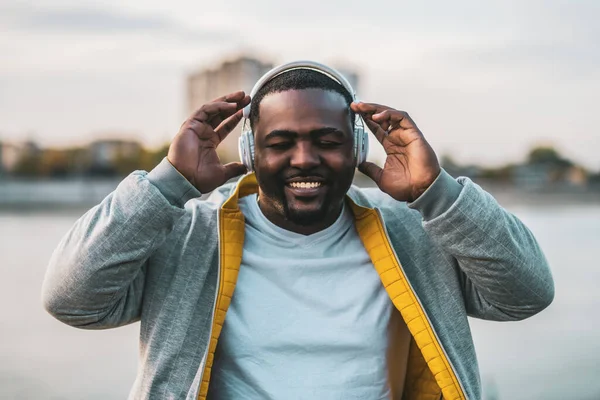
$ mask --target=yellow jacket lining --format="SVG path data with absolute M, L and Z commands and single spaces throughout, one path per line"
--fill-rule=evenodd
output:
M 441 393 L 446 400 L 464 400 L 465 396 L 453 371 L 414 292 L 408 283 L 401 267 L 388 240 L 384 228 L 376 210 L 359 206 L 350 201 L 355 218 L 356 229 L 375 267 L 386 290 L 410 331 L 412 339 L 403 393 L 398 393 L 398 389 L 394 387 L 394 379 L 389 380 L 393 399 L 420 400 L 439 400 Z M 244 217 L 238 206 L 238 198 L 258 192 L 255 175 L 251 174 L 244 177 L 237 186 L 234 192 L 222 206 L 219 214 L 220 244 L 220 279 L 208 355 L 200 388 L 198 400 L 206 400 L 216 346 L 235 287 L 241 262 L 244 239 Z

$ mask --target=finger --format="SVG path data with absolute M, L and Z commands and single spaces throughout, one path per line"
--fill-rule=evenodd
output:
M 379 185 L 383 171 L 383 169 L 371 162 L 365 161 L 358 166 L 359 171 L 366 175 L 371 179 L 379 186 Z
M 389 131 L 390 125 L 390 121 L 386 120 L 380 121 L 373 121 L 371 115 L 371 121 L 372 121 L 380 126 L 383 131 L 387 134 Z
M 372 115 L 371 114 L 371 118 L 374 122 L 378 123 L 385 132 L 388 133 L 392 130 L 396 129 L 400 126 L 401 116 L 400 118 L 393 112 L 395 111 L 386 110 Z
M 208 121 L 213 128 L 220 126 L 227 118 L 231 118 L 231 115 L 227 114 L 219 113 L 208 119 Z M 251 102 L 250 96 L 246 95 L 241 101 L 236 102 L 237 107 L 235 112 L 243 109 L 247 105 Z
M 399 125 L 400 121 L 401 121 L 406 117 L 406 113 L 396 110 L 385 110 L 372 115 L 371 118 L 375 121 L 379 123 L 384 121 L 388 121 L 392 125 Z
M 238 107 L 238 109 L 241 109 L 250 104 L 251 100 L 250 95 L 245 95 L 242 90 L 241 92 L 236 92 L 234 94 L 226 95 L 214 100 L 213 102 L 219 102 L 217 101 L 232 103 L 236 103 Z M 239 96 L 239 93 L 240 93 L 244 94 L 243 96 Z
M 241 119 L 243 114 L 243 110 L 238 110 L 237 112 L 228 118 L 221 122 L 215 131 L 219 137 L 219 141 L 223 141 L 233 129 L 237 126 Z
M 370 131 L 372 132 L 379 142 L 383 144 L 383 142 L 387 134 L 388 133 L 384 130 L 382 128 L 379 124 L 373 121 L 368 117 L 362 118 L 365 122 Z
M 351 106 L 354 111 L 360 113 L 365 118 L 369 117 L 380 125 L 384 131 L 389 131 L 390 128 L 395 129 L 402 126 L 402 121 L 405 119 L 410 120 L 407 113 L 403 111 L 397 110 L 387 106 L 375 103 L 364 103 L 360 102 L 358 103 L 354 103 Z M 409 127 L 415 123 L 408 123 L 406 127 Z
M 379 113 L 371 115 L 371 118 L 375 121 L 381 124 L 383 121 L 387 121 L 389 123 L 389 127 L 385 129 L 388 131 L 401 128 L 402 129 L 418 129 L 416 125 L 409 115 L 405 111 L 395 110 L 386 110 Z
M 214 116 L 207 121 L 210 126 L 214 129 L 222 123 L 225 119 L 230 118 L 228 117 L 224 117 L 219 114 L 218 114 Z
M 203 105 L 191 118 L 200 122 L 208 122 L 217 115 L 221 115 L 221 118 L 226 118 L 230 116 L 235 113 L 238 109 L 237 103 L 219 102 L 214 102 Z
M 391 109 L 391 107 L 374 103 L 354 102 L 350 105 L 352 110 L 361 114 L 373 114 L 381 112 L 385 110 Z
M 225 174 L 227 180 L 229 180 L 235 177 L 243 174 L 246 173 L 247 169 L 242 163 L 236 162 L 233 162 L 223 165 Z
M 216 102 L 227 102 L 236 103 L 240 101 L 246 96 L 244 91 L 240 90 L 217 98 L 212 101 L 213 103 Z
M 187 132 L 191 132 L 197 136 L 200 140 L 204 141 L 208 140 L 213 143 L 216 148 L 220 142 L 218 136 L 214 132 L 206 123 L 202 122 L 193 119 L 187 121 L 180 130 L 179 134 L 184 134 Z
M 249 95 L 245 95 L 241 100 L 237 102 L 238 108 L 238 109 L 242 109 L 251 103 L 251 98 Z

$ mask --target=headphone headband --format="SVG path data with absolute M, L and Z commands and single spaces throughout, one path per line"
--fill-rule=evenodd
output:
M 344 87 L 351 95 L 354 101 L 357 100 L 354 90 L 348 81 L 344 76 L 334 69 L 319 63 L 310 61 L 296 61 L 281 65 L 272 69 L 260 78 L 254 86 L 251 92 L 252 99 L 256 94 L 268 81 L 285 72 L 296 69 L 311 69 L 321 73 L 329 77 Z M 248 104 L 243 110 L 244 123 L 243 124 L 243 130 L 238 142 L 238 147 L 240 159 L 249 171 L 253 171 L 254 167 L 254 156 L 255 152 L 254 143 L 254 135 L 247 123 L 250 113 L 251 104 Z M 353 152 L 356 159 L 356 165 L 360 164 L 366 160 L 368 154 L 369 144 L 368 139 L 361 116 L 355 115 Z
M 356 94 L 349 82 L 343 75 L 334 69 L 323 64 L 312 61 L 303 60 L 301 61 L 296 61 L 277 66 L 266 73 L 256 82 L 250 94 L 252 99 L 260 89 L 269 81 L 275 77 L 285 72 L 296 69 L 311 69 L 328 76 L 343 86 L 351 95 L 354 101 L 356 101 Z M 247 119 L 250 115 L 251 103 L 243 109 L 243 117 Z

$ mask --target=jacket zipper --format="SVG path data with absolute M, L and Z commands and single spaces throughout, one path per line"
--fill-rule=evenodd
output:
M 217 276 L 215 297 L 213 303 L 210 327 L 208 338 L 208 343 L 201 362 L 201 366 L 203 370 L 200 378 L 199 385 L 196 397 L 197 399 L 202 385 L 205 370 L 206 366 L 207 357 L 210 351 L 210 346 L 212 338 L 212 334 L 217 302 L 219 296 L 219 292 L 221 275 L 221 257 L 220 253 L 221 245 L 221 239 L 220 235 L 221 225 L 221 211 L 219 208 L 217 211 L 217 232 L 218 242 L 219 250 L 218 248 Z
M 449 357 L 436 332 L 426 312 L 420 299 L 409 280 L 407 278 L 406 281 L 420 306 L 436 339 L 440 345 L 440 349 L 441 348 L 457 380 L 462 391 L 463 396 L 467 399 L 466 392 L 453 364 Z M 390 245 L 392 243 L 389 236 L 380 211 L 378 208 L 374 208 L 377 214 L 380 222 L 382 226 L 387 240 Z M 389 245 L 398 263 L 400 269 L 402 270 L 404 277 L 406 277 L 406 274 L 401 264 L 393 246 Z

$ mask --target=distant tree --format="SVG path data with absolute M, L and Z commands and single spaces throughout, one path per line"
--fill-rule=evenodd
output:
M 28 154 L 24 154 L 17 161 L 13 170 L 13 174 L 17 176 L 24 177 L 35 177 L 40 175 L 42 170 L 41 161 L 38 156 Z
M 570 167 L 574 165 L 571 161 L 562 157 L 559 153 L 554 147 L 546 146 L 541 146 L 532 149 L 529 153 L 527 159 L 528 164 L 544 164 L 561 168 L 566 168 Z
M 121 151 L 117 152 L 117 153 L 112 161 L 112 166 L 117 174 L 115 175 L 123 176 L 127 175 L 135 170 L 140 169 L 144 155 L 146 151 L 140 147 L 140 148 L 135 151 Z
M 78 147 L 65 149 L 65 153 L 67 160 L 69 175 L 82 175 L 85 171 L 89 164 L 89 154 L 86 148 Z
M 36 143 L 31 141 L 25 143 L 15 164 L 13 171 L 14 175 L 22 177 L 38 177 L 42 172 L 42 166 L 41 157 L 42 151 Z
M 459 168 L 459 166 L 451 156 L 446 154 L 443 154 L 440 158 L 440 165 L 445 169 L 454 169 Z
M 511 181 L 514 175 L 515 165 L 511 164 L 507 164 L 509 165 L 502 166 L 498 168 L 484 168 L 481 172 L 480 176 L 482 179 L 494 181 L 507 183 Z
M 149 153 L 148 162 L 144 169 L 148 170 L 149 171 L 161 162 L 163 158 L 167 156 L 169 147 L 169 143 L 165 144 L 161 147 L 152 151 Z
M 588 179 L 588 183 L 596 187 L 600 187 L 600 170 L 599 172 L 589 175 Z
M 167 144 L 157 149 L 148 149 L 142 148 L 137 152 L 130 154 L 119 154 L 114 162 L 114 165 L 117 175 L 125 175 L 130 173 L 135 170 L 142 170 L 149 171 L 159 164 L 163 158 L 167 156 L 169 145 Z
M 68 156 L 66 150 L 47 149 L 42 152 L 40 158 L 40 168 L 39 175 L 43 177 L 66 177 L 70 172 Z

